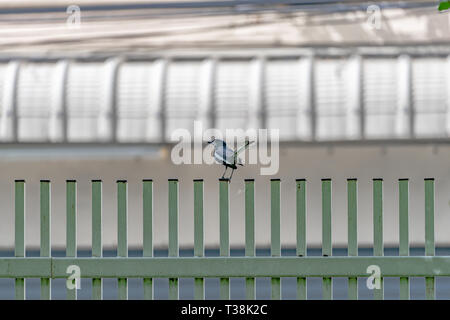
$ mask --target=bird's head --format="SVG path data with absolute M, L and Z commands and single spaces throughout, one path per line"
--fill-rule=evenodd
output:
M 216 137 L 212 136 L 210 141 L 208 141 L 208 144 L 210 144 L 214 143 L 216 139 L 214 138 Z
M 211 140 L 212 141 L 208 141 L 208 144 L 210 144 L 214 146 L 214 149 L 220 148 L 221 147 L 226 148 L 226 144 L 223 140 L 219 139 L 217 139 L 213 136 Z

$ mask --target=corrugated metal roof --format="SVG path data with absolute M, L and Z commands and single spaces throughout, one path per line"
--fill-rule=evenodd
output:
M 261 53 L 249 57 L 235 56 L 220 57 L 214 54 L 201 59 L 155 57 L 139 61 L 116 58 L 99 61 L 68 60 L 26 61 L 12 61 L 0 65 L 0 142 L 113 142 L 152 143 L 169 142 L 175 129 L 186 128 L 193 133 L 194 121 L 201 121 L 205 129 L 212 127 L 222 130 L 235 128 L 243 129 L 258 128 L 279 129 L 281 141 L 322 141 L 378 139 L 447 139 L 450 134 L 450 103 L 447 91 L 450 75 L 450 50 L 439 56 L 418 56 L 401 54 L 396 56 L 330 55 L 265 56 Z

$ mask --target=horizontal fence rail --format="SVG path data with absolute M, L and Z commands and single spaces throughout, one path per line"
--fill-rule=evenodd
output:
M 258 277 L 367 277 L 367 267 L 371 265 L 378 265 L 383 272 L 382 277 L 419 277 L 450 276 L 450 257 L 443 256 L 429 257 L 408 257 L 400 258 L 396 256 L 380 257 L 312 257 L 302 259 L 285 255 L 285 257 L 182 257 L 173 258 L 167 257 L 150 258 L 142 257 L 131 257 L 122 259 L 110 258 L 0 258 L 0 278 L 12 278 L 16 277 L 27 278 L 68 278 L 67 269 L 70 265 L 78 265 L 82 271 L 81 278 L 101 278 L 179 278 Z
M 280 236 L 281 179 L 272 179 L 270 183 L 270 211 L 271 239 L 270 256 L 255 256 L 255 183 L 253 179 L 245 180 L 244 212 L 245 216 L 245 257 L 230 257 L 229 198 L 229 179 L 219 179 L 219 257 L 205 257 L 203 214 L 204 181 L 200 179 L 193 180 L 194 200 L 194 257 L 179 257 L 178 234 L 178 179 L 169 179 L 168 199 L 168 257 L 153 257 L 153 181 L 148 179 L 142 181 L 143 219 L 143 257 L 128 257 L 127 228 L 128 185 L 126 180 L 117 181 L 117 230 L 118 240 L 117 257 L 102 257 L 102 180 L 92 180 L 92 257 L 84 258 L 77 257 L 77 181 L 66 180 L 66 257 L 52 257 L 50 233 L 51 219 L 51 181 L 45 180 L 40 181 L 40 211 L 41 249 L 39 257 L 25 257 L 25 195 L 26 185 L 24 180 L 15 180 L 15 257 L 0 258 L 0 278 L 15 278 L 15 299 L 25 299 L 25 288 L 26 278 L 41 278 L 41 299 L 51 299 L 51 279 L 69 278 L 69 268 L 76 266 L 79 271 L 79 277 L 92 279 L 92 299 L 103 299 L 103 278 L 117 278 L 118 299 L 128 299 L 128 278 L 143 278 L 144 299 L 154 299 L 154 278 L 169 278 L 169 299 L 179 299 L 179 278 L 194 278 L 194 299 L 205 299 L 204 278 L 220 278 L 220 299 L 230 299 L 230 278 L 245 278 L 245 299 L 255 299 L 255 277 L 271 277 L 271 299 L 281 299 L 281 277 L 292 277 L 297 279 L 297 299 L 307 299 L 307 277 L 322 277 L 322 299 L 333 299 L 333 277 L 343 277 L 348 279 L 348 299 L 358 299 L 358 278 L 367 278 L 370 274 L 369 269 L 375 267 L 379 269 L 378 284 L 373 290 L 374 299 L 383 299 L 383 277 L 398 277 L 400 282 L 400 299 L 410 299 L 409 277 L 424 277 L 426 285 L 426 299 L 435 299 L 435 276 L 450 276 L 450 256 L 435 256 L 434 229 L 434 179 L 428 178 L 425 182 L 425 256 L 409 256 L 409 232 L 408 223 L 409 179 L 398 179 L 399 201 L 399 256 L 383 256 L 383 179 L 373 179 L 373 256 L 358 256 L 357 229 L 358 206 L 357 179 L 347 179 L 348 239 L 348 256 L 332 256 L 332 179 L 322 179 L 322 256 L 307 256 L 306 227 L 307 180 L 296 179 L 296 256 L 282 256 Z M 72 279 L 73 286 L 68 286 L 66 299 L 77 299 L 76 279 Z

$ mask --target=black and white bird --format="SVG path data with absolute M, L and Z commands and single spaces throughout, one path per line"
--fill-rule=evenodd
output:
M 214 157 L 217 162 L 225 166 L 225 170 L 221 178 L 224 179 L 227 169 L 229 168 L 233 169 L 229 178 L 230 182 L 234 172 L 237 168 L 237 165 L 243 166 L 242 159 L 238 157 L 238 154 L 246 149 L 249 145 L 254 142 L 246 141 L 244 145 L 239 148 L 235 151 L 227 147 L 225 141 L 212 137 L 212 140 L 207 142 L 210 144 L 213 144 L 215 150 L 214 153 Z

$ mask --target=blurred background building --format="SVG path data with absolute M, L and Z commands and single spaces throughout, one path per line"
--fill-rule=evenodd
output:
M 79 222 L 78 239 L 80 248 L 90 248 L 90 179 L 104 180 L 104 197 L 105 248 L 114 248 L 116 244 L 116 225 L 115 179 L 129 180 L 129 247 L 140 248 L 142 241 L 141 178 L 154 178 L 155 246 L 163 249 L 167 244 L 167 178 L 180 178 L 180 246 L 191 247 L 193 243 L 193 208 L 192 179 L 205 178 L 205 245 L 211 248 L 218 245 L 218 179 L 223 171 L 220 166 L 192 165 L 175 166 L 170 160 L 171 134 L 177 128 L 193 129 L 194 120 L 202 121 L 204 128 L 264 128 L 281 130 L 280 171 L 276 176 L 260 176 L 257 164 L 237 170 L 231 185 L 231 246 L 242 247 L 244 242 L 243 178 L 256 179 L 257 246 L 266 248 L 270 242 L 268 199 L 270 178 L 282 178 L 282 245 L 289 248 L 295 245 L 295 178 L 308 178 L 308 245 L 318 247 L 321 240 L 320 178 L 333 177 L 333 242 L 337 247 L 346 245 L 346 178 L 359 178 L 359 242 L 361 246 L 372 246 L 371 178 L 385 179 L 385 244 L 396 247 L 398 240 L 397 178 L 411 177 L 410 228 L 412 245 L 422 246 L 424 241 L 423 177 L 436 177 L 436 242 L 438 246 L 449 246 L 450 210 L 450 93 L 450 17 L 437 11 L 438 1 L 384 1 L 376 4 L 363 1 L 292 1 L 288 0 L 234 1 L 171 0 L 126 2 L 117 0 L 37 1 L 12 2 L 0 0 L 0 200 L 2 204 L 0 219 L 0 248 L 13 248 L 13 179 L 27 179 L 27 246 L 36 249 L 39 243 L 39 178 L 53 181 L 52 240 L 55 248 L 63 248 L 65 241 L 65 179 L 78 179 Z

